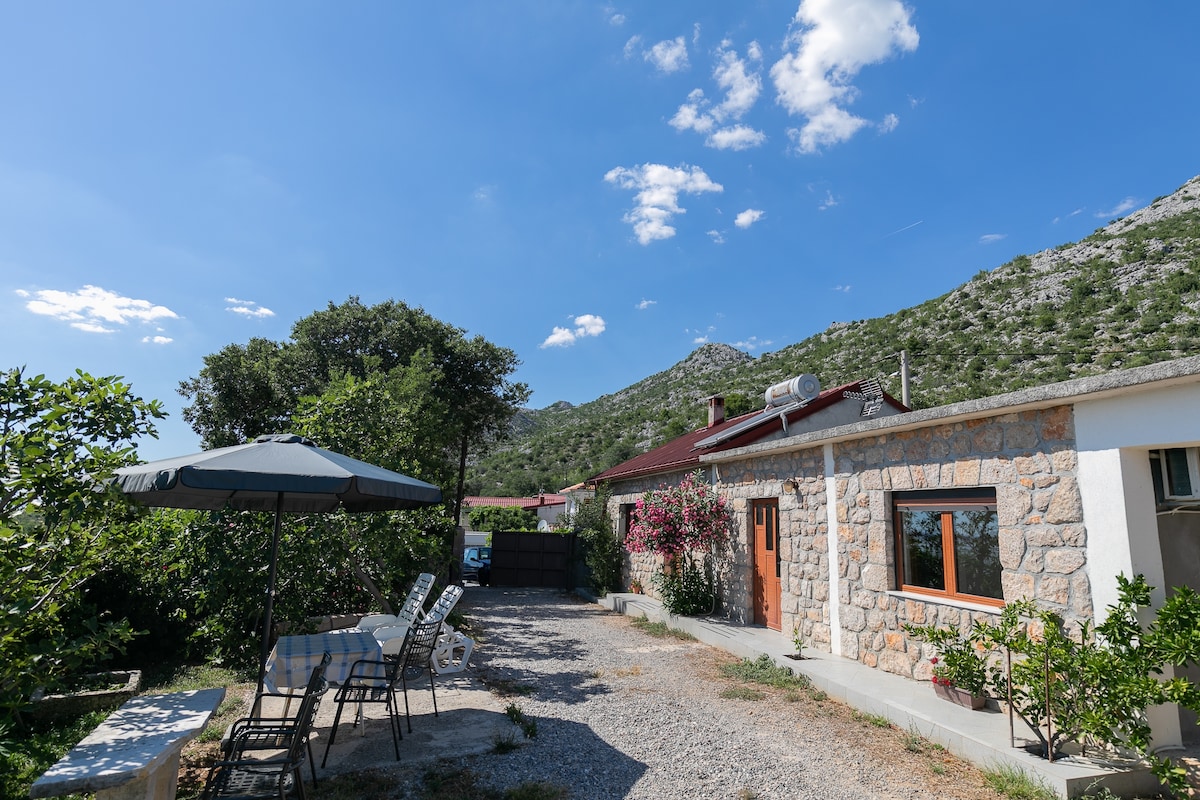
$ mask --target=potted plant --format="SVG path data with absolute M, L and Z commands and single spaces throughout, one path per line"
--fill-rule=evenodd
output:
M 642 593 L 642 589 L 643 589 L 641 581 L 637 578 L 632 578 L 629 585 L 630 587 L 630 591 L 638 594 Z
M 975 710 L 983 708 L 987 699 L 986 691 L 989 681 L 988 651 L 974 629 L 967 636 L 957 630 L 932 626 L 905 625 L 904 629 L 910 635 L 932 645 L 939 654 L 929 659 L 932 666 L 931 682 L 939 697 Z

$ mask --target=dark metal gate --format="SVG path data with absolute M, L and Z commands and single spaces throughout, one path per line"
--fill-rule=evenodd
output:
M 493 532 L 491 544 L 492 550 L 490 583 L 495 586 L 524 587 L 544 587 L 571 590 L 575 588 L 575 566 L 577 542 L 577 535 L 537 532 Z

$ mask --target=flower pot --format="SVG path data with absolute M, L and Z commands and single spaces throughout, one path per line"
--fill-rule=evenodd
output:
M 986 697 L 982 695 L 973 695 L 969 691 L 950 685 L 935 683 L 934 688 L 936 694 L 943 699 L 973 710 L 980 710 L 986 705 Z

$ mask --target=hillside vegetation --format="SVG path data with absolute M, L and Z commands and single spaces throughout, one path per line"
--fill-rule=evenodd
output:
M 825 387 L 876 376 L 890 394 L 900 397 L 898 352 L 908 351 L 911 369 L 911 405 L 921 408 L 1196 354 L 1200 345 L 1200 180 L 1198 176 L 1171 194 L 1077 242 L 1013 260 L 979 275 L 947 294 L 884 317 L 837 324 L 798 343 L 757 358 L 723 344 L 705 344 L 676 365 L 617 392 L 579 406 L 562 403 L 522 413 L 509 439 L 471 467 L 467 493 L 518 496 L 559 490 L 706 422 L 708 396 L 724 394 L 731 414 L 760 407 L 766 387 L 801 373 L 814 373 Z

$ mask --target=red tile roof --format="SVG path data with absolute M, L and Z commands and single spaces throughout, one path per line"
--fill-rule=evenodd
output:
M 701 454 L 718 452 L 751 444 L 781 429 L 781 423 L 778 416 L 771 417 L 725 441 L 702 450 L 695 447 L 697 443 L 763 413 L 760 409 L 683 435 L 647 452 L 612 467 L 590 478 L 587 483 L 599 483 L 659 473 L 680 471 L 699 466 Z M 857 381 L 825 390 L 809 403 L 787 414 L 789 424 L 844 400 L 843 392 L 861 390 L 861 381 Z M 899 408 L 905 408 L 893 398 L 885 394 L 885 400 Z
M 544 494 L 534 497 L 500 497 L 472 496 L 464 497 L 463 504 L 472 507 L 519 507 L 527 509 L 535 509 L 540 507 L 558 505 L 565 505 L 567 499 L 565 495 L 559 494 Z

